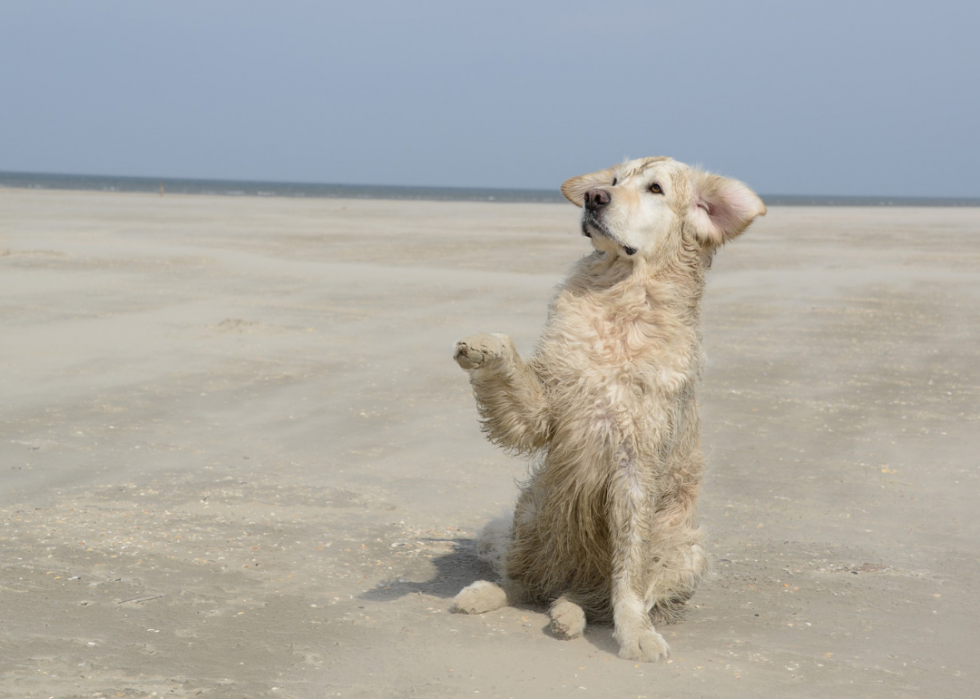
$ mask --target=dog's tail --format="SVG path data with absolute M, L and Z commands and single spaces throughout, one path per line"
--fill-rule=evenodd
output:
M 512 533 L 513 513 L 507 513 L 494 518 L 482 529 L 477 538 L 477 553 L 480 559 L 489 564 L 497 575 L 502 579 L 506 577 L 506 560 L 511 540 Z

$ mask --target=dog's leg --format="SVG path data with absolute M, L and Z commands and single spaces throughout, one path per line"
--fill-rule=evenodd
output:
M 675 495 L 670 504 L 663 506 L 654 519 L 653 529 L 657 535 L 658 544 L 648 560 L 648 576 L 647 605 L 654 617 L 666 622 L 674 621 L 682 615 L 684 602 L 692 597 L 699 583 L 708 572 L 709 558 L 705 549 L 701 530 L 696 527 L 695 487 L 689 492 L 682 491 Z
M 473 583 L 464 588 L 455 596 L 449 611 L 453 613 L 472 614 L 482 614 L 507 606 L 511 606 L 524 602 L 526 597 L 522 587 L 511 581 L 504 581 L 500 584 L 481 580 Z
M 583 633 L 586 627 L 586 615 L 580 606 L 571 601 L 567 597 L 563 596 L 554 601 L 549 609 L 550 623 L 550 630 L 555 637 L 565 640 L 577 638 Z
M 548 434 L 548 411 L 543 387 L 533 369 L 520 357 L 508 336 L 501 334 L 480 334 L 465 338 L 456 343 L 454 358 L 461 367 L 469 372 L 484 431 L 490 440 L 506 448 L 528 453 L 546 444 Z
M 700 582 L 709 570 L 709 558 L 701 543 L 685 543 L 677 546 L 655 561 L 651 561 L 652 572 L 649 578 L 650 582 L 646 598 L 647 606 L 653 618 L 660 623 L 674 623 L 682 617 L 685 609 L 684 605 L 694 594 Z M 700 530 L 688 531 L 685 538 L 700 539 Z
M 709 568 L 709 558 L 705 549 L 702 532 L 697 525 L 697 501 L 700 482 L 704 467 L 704 459 L 700 449 L 700 434 L 697 408 L 692 396 L 685 408 L 685 417 L 681 422 L 682 428 L 668 466 L 675 487 L 661 496 L 651 530 L 656 534 L 656 546 L 649 552 L 647 604 L 654 618 L 664 621 L 676 621 L 681 615 L 686 601 L 691 598 Z
M 651 662 L 665 659 L 670 651 L 665 639 L 654 629 L 646 600 L 648 568 L 646 556 L 648 552 L 650 526 L 649 489 L 645 483 L 634 453 L 626 447 L 609 488 L 609 505 L 613 576 L 612 585 L 612 601 L 615 636 L 620 645 L 620 658 Z
M 631 574 L 621 570 L 617 571 L 614 565 L 613 600 L 614 636 L 620 644 L 619 656 L 624 659 L 651 662 L 666 659 L 669 654 L 669 647 L 665 640 L 654 628 L 644 596 L 636 590 L 636 582 Z

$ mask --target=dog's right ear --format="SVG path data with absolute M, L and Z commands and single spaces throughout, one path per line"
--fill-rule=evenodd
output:
M 561 191 L 564 197 L 577 206 L 583 206 L 584 198 L 584 194 L 595 187 L 611 185 L 616 167 L 611 167 L 596 172 L 571 178 L 562 184 Z

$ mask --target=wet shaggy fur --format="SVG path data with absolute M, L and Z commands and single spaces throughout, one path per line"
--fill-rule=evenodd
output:
M 480 551 L 502 577 L 499 583 L 479 581 L 462 590 L 454 600 L 452 611 L 478 614 L 509 604 L 528 602 L 550 604 L 551 630 L 559 638 L 574 638 L 584 631 L 587 621 L 613 621 L 622 658 L 652 661 L 666 657 L 669 649 L 653 623 L 673 620 L 707 571 L 708 561 L 696 521 L 696 502 L 703 469 L 696 387 L 703 369 L 699 307 L 714 250 L 742 232 L 766 207 L 743 183 L 702 172 L 667 158 L 645 158 L 569 180 L 562 187 L 563 195 L 583 208 L 582 229 L 596 250 L 577 263 L 552 300 L 547 323 L 532 357 L 522 360 L 505 334 L 479 334 L 457 342 L 454 359 L 468 372 L 486 435 L 501 447 L 535 457 L 531 476 L 522 487 L 513 517 L 491 522 L 480 537 Z

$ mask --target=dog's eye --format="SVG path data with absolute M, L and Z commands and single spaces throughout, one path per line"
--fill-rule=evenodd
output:
M 616 186 L 618 179 L 614 177 L 613 181 L 612 182 L 611 186 Z
M 663 190 L 660 184 L 656 183 L 652 183 L 649 188 L 650 192 L 656 194 L 664 194 Z

